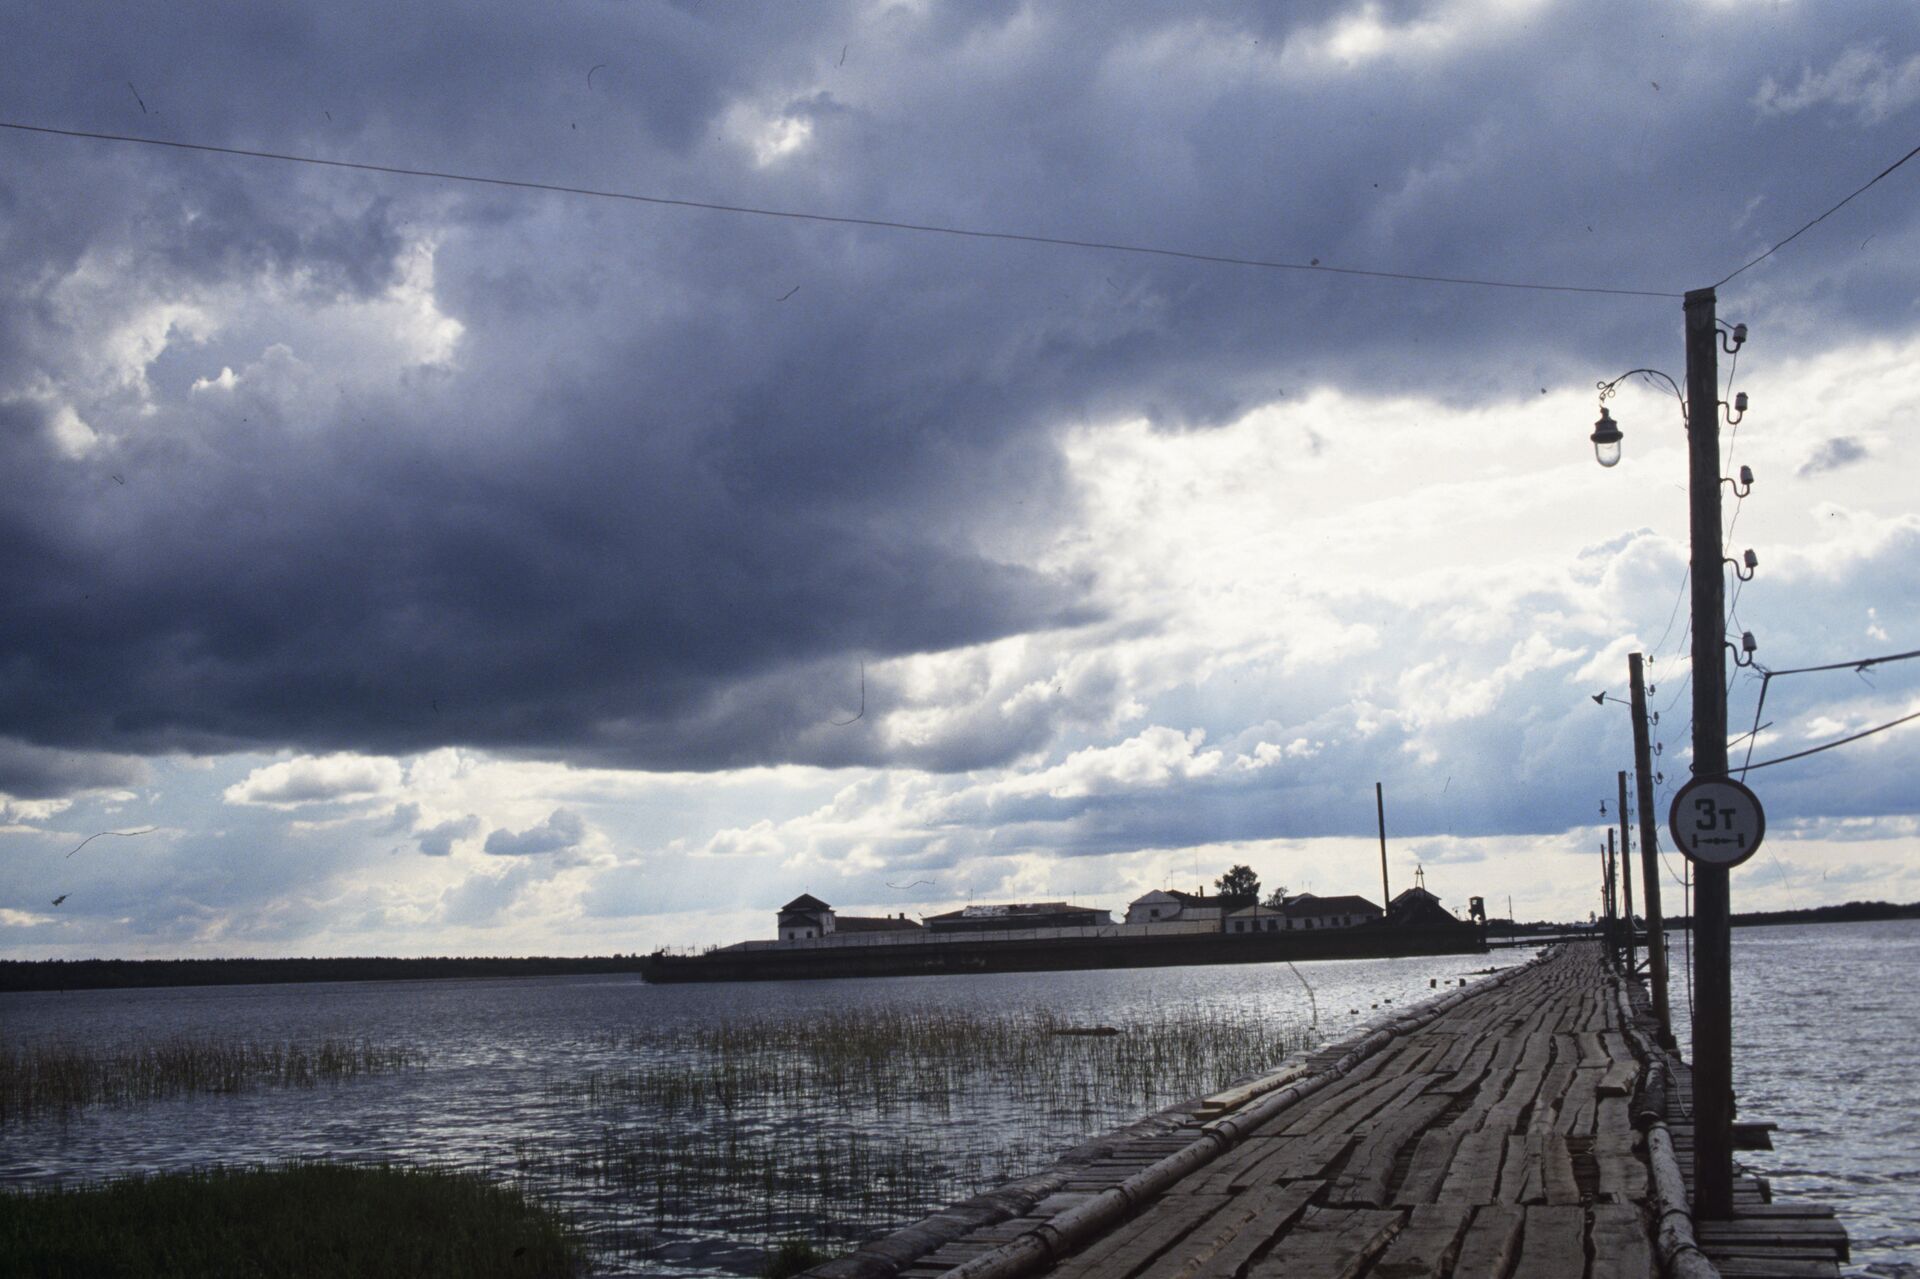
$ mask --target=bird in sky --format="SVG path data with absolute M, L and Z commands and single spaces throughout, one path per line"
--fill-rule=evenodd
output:
M 63 893 L 51 901 L 52 906 L 57 907 L 61 905 L 67 898 L 70 894 Z

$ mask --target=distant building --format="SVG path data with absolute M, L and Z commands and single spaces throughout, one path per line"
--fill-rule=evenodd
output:
M 783 941 L 813 939 L 835 932 L 836 916 L 828 904 L 808 894 L 803 894 L 780 908 L 778 914 L 778 938 Z
M 1234 908 L 1239 899 L 1185 893 L 1177 890 L 1154 890 L 1131 902 L 1124 920 L 1128 925 L 1163 922 L 1219 921 L 1226 911 Z
M 1387 909 L 1388 922 L 1397 926 L 1415 926 L 1439 924 L 1456 924 L 1460 922 L 1441 903 L 1439 898 L 1424 888 L 1423 881 L 1393 897 Z
M 838 916 L 828 904 L 807 893 L 779 908 L 777 919 L 777 936 L 780 941 L 812 940 L 835 934 L 920 931 L 922 925 L 901 915 L 894 917 Z
M 925 927 L 930 933 L 956 933 L 1077 927 L 1110 926 L 1113 921 L 1109 910 L 1075 906 L 1057 902 L 970 905 L 960 910 L 927 917 Z
M 1362 897 L 1350 895 L 1321 897 L 1310 894 L 1302 894 L 1289 900 L 1281 909 L 1287 919 L 1287 929 L 1320 929 L 1357 927 L 1376 922 L 1382 918 L 1381 908 Z
M 1288 925 L 1285 910 L 1260 904 L 1229 912 L 1223 919 L 1223 932 L 1242 934 L 1284 931 Z

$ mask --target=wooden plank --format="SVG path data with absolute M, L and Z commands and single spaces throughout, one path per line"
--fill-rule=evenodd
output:
M 1565 1138 L 1559 1133 L 1541 1134 L 1541 1147 L 1539 1161 L 1541 1190 L 1545 1203 L 1552 1205 L 1577 1205 L 1581 1203 L 1581 1195 L 1576 1181 L 1570 1152 Z
M 1052 1273 L 1060 1279 L 1123 1279 L 1145 1266 L 1231 1200 L 1225 1195 L 1163 1197 L 1151 1210 L 1126 1223 L 1060 1263 Z
M 1436 1201 L 1475 1205 L 1494 1202 L 1505 1152 L 1506 1134 L 1487 1129 L 1467 1133 L 1460 1142 Z
M 1283 1235 L 1268 1254 L 1248 1268 L 1247 1279 L 1355 1279 L 1373 1258 L 1383 1251 L 1401 1227 L 1402 1213 L 1392 1210 L 1360 1209 L 1313 1209 Z
M 1426 1205 L 1415 1207 L 1407 1223 L 1369 1273 L 1369 1279 L 1440 1279 L 1448 1273 L 1459 1241 L 1472 1211 L 1463 1205 Z
M 1592 1207 L 1589 1234 L 1592 1256 L 1589 1279 L 1650 1279 L 1656 1272 L 1652 1242 L 1647 1222 L 1638 1206 L 1625 1204 L 1611 1205 L 1603 1204 Z
M 1330 1188 L 1329 1202 L 1342 1205 L 1379 1207 L 1387 1204 L 1387 1192 L 1399 1151 L 1452 1103 L 1451 1099 L 1443 1096 L 1420 1096 L 1408 1104 L 1396 1107 L 1372 1121 L 1368 1131 L 1361 1137 L 1343 1171 Z
M 1598 1102 L 1597 1087 L 1604 1072 L 1600 1069 L 1583 1068 L 1576 1070 L 1574 1078 L 1559 1106 L 1557 1127 L 1564 1135 L 1575 1136 L 1591 1135 L 1594 1130 Z
M 1474 1089 L 1485 1076 L 1494 1053 L 1494 1043 L 1483 1041 L 1475 1047 L 1465 1061 L 1432 1087 L 1431 1091 L 1457 1095 Z M 1448 1063 L 1444 1060 L 1439 1068 L 1443 1073 Z
M 1261 1248 L 1296 1222 L 1325 1183 L 1314 1181 L 1296 1181 L 1283 1186 L 1264 1187 L 1234 1198 L 1229 1205 L 1213 1215 L 1144 1272 L 1140 1279 L 1189 1279 L 1201 1275 L 1233 1275 Z
M 1423 1132 L 1416 1147 L 1407 1172 L 1394 1196 L 1394 1203 L 1408 1206 L 1432 1203 L 1437 1199 L 1462 1134 L 1453 1128 L 1436 1129 Z
M 1495 1196 L 1500 1202 L 1521 1204 L 1541 1201 L 1539 1170 L 1540 1147 L 1543 1134 L 1510 1135 L 1505 1138 L 1505 1154 Z
M 1516 1070 L 1511 1077 L 1504 1095 L 1486 1113 L 1482 1126 L 1497 1129 L 1503 1133 L 1512 1132 L 1519 1127 L 1522 1114 L 1532 1105 L 1545 1078 L 1545 1072 Z
M 1603 1098 L 1622 1098 L 1631 1096 L 1640 1072 L 1637 1062 L 1613 1062 L 1604 1070 L 1596 1087 L 1597 1094 Z
M 1715 1267 L 1725 1279 L 1838 1279 L 1840 1272 L 1838 1263 L 1782 1260 L 1773 1262 L 1738 1257 L 1721 1262 L 1715 1259 Z
M 1336 1095 L 1326 1104 L 1309 1111 L 1283 1131 L 1290 1136 L 1335 1128 L 1349 1130 L 1384 1110 L 1407 1102 L 1427 1089 L 1436 1079 L 1432 1076 L 1418 1072 L 1410 1077 L 1388 1076 L 1375 1081 L 1372 1086 L 1344 1095 Z
M 1798 1238 L 1828 1236 L 1842 1240 L 1846 1234 L 1844 1226 L 1832 1218 L 1779 1218 L 1749 1219 L 1741 1215 L 1731 1221 L 1715 1220 L 1701 1220 L 1696 1223 L 1696 1234 L 1703 1239 L 1726 1237 L 1765 1237 Z
M 1559 1109 L 1575 1077 L 1575 1067 L 1571 1057 L 1563 1057 L 1556 1060 L 1546 1072 L 1532 1108 L 1528 1115 L 1526 1127 L 1530 1130 L 1549 1131 L 1557 1127 Z
M 1737 1258 L 1836 1261 L 1833 1248 L 1814 1246 L 1801 1247 L 1782 1245 L 1734 1245 L 1716 1244 L 1711 1255 L 1717 1258 Z
M 1453 1272 L 1457 1279 L 1499 1279 L 1506 1275 L 1518 1250 L 1524 1210 L 1513 1205 L 1486 1205 L 1474 1209 L 1472 1219 L 1463 1238 Z
M 1577 1207 L 1553 1206 L 1532 1206 L 1525 1209 L 1520 1255 L 1512 1279 L 1573 1279 L 1585 1272 L 1585 1211 Z
M 1335 1132 L 1296 1138 L 1270 1139 L 1259 1158 L 1236 1166 L 1221 1167 L 1219 1160 L 1181 1183 L 1181 1192 L 1191 1184 L 1194 1193 L 1220 1193 L 1237 1191 L 1256 1186 L 1306 1179 L 1324 1180 L 1329 1170 L 1337 1165 L 1357 1138 L 1351 1133 Z

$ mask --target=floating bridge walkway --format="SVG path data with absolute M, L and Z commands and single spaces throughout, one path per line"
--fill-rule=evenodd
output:
M 1690 1213 L 1690 1075 L 1682 1061 L 1660 1048 L 1638 984 L 1609 971 L 1598 943 L 1568 945 L 1426 1004 L 1278 1072 L 1162 1114 L 1069 1153 L 1056 1167 L 960 1204 L 810 1272 L 824 1279 L 934 1279 L 1276 1277 L 1291 1279 L 1606 1279 L 1668 1275 L 1687 1279 L 1838 1276 L 1848 1240 L 1828 1208 L 1773 1204 L 1761 1178 L 1738 1176 L 1732 1221 L 1694 1221 Z

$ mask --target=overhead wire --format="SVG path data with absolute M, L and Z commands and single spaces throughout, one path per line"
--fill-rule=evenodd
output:
M 1763 261 L 1836 212 L 1920 153 L 1920 146 L 1917 146 L 1860 187 L 1777 243 L 1715 283 L 1714 288 L 1718 289 L 1736 277 Z
M 737 204 L 443 170 L 436 170 L 88 130 L 71 129 L 0 120 L 0 128 L 19 132 L 152 147 L 347 170 L 787 220 L 1178 259 L 1218 265 L 1511 290 L 1668 299 L 1685 297 L 1676 292 L 1451 276 L 1281 261 L 1148 245 Z
M 1879 733 L 1920 718 L 1920 710 L 1893 721 L 1802 751 L 1742 767 L 1743 774 L 1750 769 L 1754 770 L 1800 759 L 1845 745 Z

